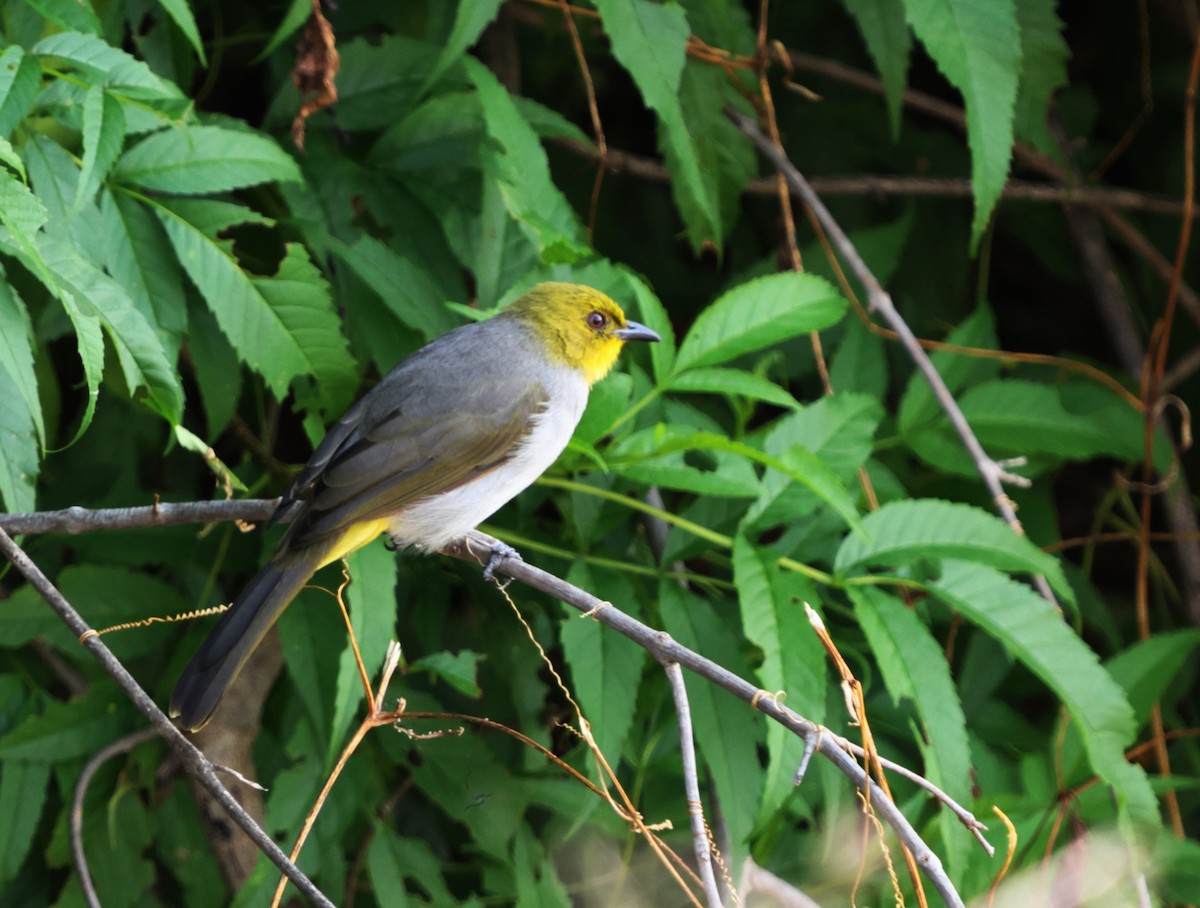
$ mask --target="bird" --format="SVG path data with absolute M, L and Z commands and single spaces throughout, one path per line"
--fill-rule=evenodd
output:
M 490 319 L 460 326 L 424 345 L 398 364 L 332 426 L 282 498 L 268 524 L 289 523 L 272 556 L 222 616 L 181 673 L 171 699 L 170 712 L 186 730 L 198 730 L 210 720 L 222 698 L 274 622 L 316 571 L 386 533 L 393 547 L 432 553 L 456 542 L 534 482 L 561 455 L 582 415 L 592 386 L 610 371 L 626 341 L 660 341 L 658 333 L 627 318 L 619 304 L 602 292 L 581 284 L 542 282 Z M 520 556 L 503 544 L 492 551 L 484 579 L 506 557 Z

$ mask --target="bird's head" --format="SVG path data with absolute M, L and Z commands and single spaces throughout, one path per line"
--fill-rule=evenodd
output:
M 660 341 L 659 335 L 645 326 L 627 319 L 621 307 L 607 295 L 584 285 L 548 281 L 536 286 L 506 310 L 505 314 L 518 319 L 528 325 L 545 344 L 547 353 L 552 360 L 579 369 L 590 385 L 604 377 L 615 363 L 624 342 L 629 340 Z

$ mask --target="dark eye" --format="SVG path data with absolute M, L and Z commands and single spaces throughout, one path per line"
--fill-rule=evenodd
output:
M 598 311 L 592 311 L 587 315 L 586 320 L 587 325 L 594 330 L 601 330 L 607 325 L 608 319 L 604 314 Z

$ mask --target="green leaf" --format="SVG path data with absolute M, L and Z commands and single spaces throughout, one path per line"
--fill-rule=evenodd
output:
M 467 649 L 456 653 L 444 652 L 432 653 L 409 664 L 408 672 L 423 671 L 444 681 L 464 695 L 478 699 L 482 692 L 477 682 L 478 664 L 485 656 Z
M 1196 664 L 1193 655 L 1200 644 L 1200 628 L 1176 631 L 1156 632 L 1153 636 L 1137 642 L 1108 661 L 1105 666 L 1108 672 L 1125 690 L 1139 726 L 1146 722 L 1154 705 L 1162 700 L 1184 666 Z
M 706 495 L 754 498 L 759 494 L 760 483 L 747 454 L 762 456 L 760 452 L 721 436 L 687 432 L 680 428 L 653 427 L 634 434 L 623 440 L 609 456 L 610 465 L 620 474 L 647 485 L 658 485 Z M 698 451 L 712 452 L 705 469 L 696 464 Z
M 1157 827 L 1161 822 L 1153 793 L 1143 770 L 1125 761 L 1124 750 L 1133 742 L 1136 729 L 1133 712 L 1122 689 L 1101 666 L 1095 653 L 1031 589 L 984 565 L 955 561 L 946 561 L 940 579 L 929 584 L 929 591 L 992 636 L 1054 691 L 1066 707 L 1081 734 L 1093 769 L 1117 794 L 1120 813 L 1128 832 L 1130 822 Z
M 351 623 L 369 679 L 375 690 L 389 641 L 396 638 L 395 618 L 397 559 L 379 540 L 350 554 L 347 559 L 349 572 L 352 582 L 346 591 Z M 325 765 L 330 768 L 345 743 L 344 738 L 356 711 L 366 711 L 363 689 L 353 651 L 347 642 L 339 657 L 328 752 Z M 393 704 L 379 704 L 381 708 L 393 708 Z
M 893 139 L 899 136 L 904 92 L 912 42 L 905 16 L 904 0 L 842 0 L 842 4 L 855 20 L 877 69 L 883 84 Z
M 157 0 L 161 5 L 195 51 L 201 65 L 207 67 L 207 61 L 198 28 L 192 10 L 186 0 Z
M 275 275 L 268 277 L 253 276 L 251 280 L 261 297 L 278 315 L 285 329 L 296 341 L 306 360 L 305 373 L 314 376 L 318 398 L 331 418 L 350 404 L 359 380 L 328 285 L 323 275 L 310 260 L 307 250 L 302 245 L 293 243 L 285 246 L 285 254 Z
M 168 110 L 177 108 L 181 112 L 188 101 L 178 87 L 154 74 L 147 64 L 93 35 L 65 31 L 42 39 L 32 48 L 32 53 L 57 58 L 74 67 L 92 84 L 102 84 L 111 90 L 118 89 L 125 96 L 151 102 L 176 102 L 164 105 Z
M 560 635 L 564 658 L 574 681 L 571 690 L 590 725 L 596 742 L 610 764 L 615 765 L 620 756 L 625 739 L 631 729 L 646 652 L 636 644 L 595 621 L 571 612 L 560 623 Z M 608 601 L 620 602 L 626 612 L 636 602 L 625 576 L 589 568 L 584 562 L 575 562 L 568 575 L 568 581 L 587 590 Z
M 753 711 L 743 708 L 714 685 L 686 671 L 684 676 L 693 722 L 694 736 L 717 793 L 734 854 L 725 856 L 732 865 L 738 865 L 737 855 L 747 850 L 765 777 L 755 751 L 764 738 L 764 726 Z M 663 581 L 659 586 L 658 601 L 665 630 L 680 644 L 705 655 L 726 668 L 739 673 L 744 661 L 738 647 L 739 634 L 730 625 L 737 617 L 719 614 L 716 606 L 673 581 Z
M 335 360 L 345 341 L 337 337 L 337 317 L 328 298 L 327 288 L 314 284 L 314 271 L 299 247 L 290 248 L 278 274 L 285 279 L 308 285 L 300 306 L 283 297 L 279 287 L 267 294 L 264 290 L 271 280 L 252 277 L 241 268 L 233 254 L 232 241 L 219 240 L 186 218 L 209 210 L 161 205 L 154 208 L 185 271 L 199 290 L 240 359 L 262 376 L 278 399 L 285 397 L 289 383 L 297 376 L 315 374 L 313 355 L 325 363 Z M 301 335 L 319 344 L 312 352 L 302 346 Z
M 0 889 L 14 877 L 35 842 L 35 835 L 46 798 L 50 773 L 47 764 L 7 760 L 0 771 L 0 815 L 7 819 L 0 826 Z
M 51 701 L 40 714 L 27 717 L 0 739 L 0 763 L 7 767 L 13 760 L 49 765 L 90 756 L 122 735 L 127 729 L 128 711 L 120 708 L 125 698 L 114 683 L 106 681 L 92 687 L 87 694 L 68 701 Z
M 33 511 L 35 507 L 35 485 L 39 470 L 39 449 L 37 428 L 33 412 L 17 394 L 2 394 L 0 398 L 0 496 L 7 511 Z M 0 378 L 9 379 L 7 369 L 0 369 Z
M 907 700 L 915 710 L 921 726 L 916 738 L 923 757 L 925 776 L 961 804 L 970 804 L 973 766 L 963 710 L 948 664 L 940 646 L 914 612 L 900 600 L 879 588 L 869 587 L 851 587 L 846 590 L 855 608 L 855 615 L 875 656 L 891 699 L 898 708 Z M 970 838 L 953 813 L 943 808 L 939 813 L 952 876 L 960 871 L 970 846 Z
M 746 637 L 762 651 L 763 660 L 756 673 L 760 687 L 771 694 L 778 692 L 787 698 L 788 706 L 815 722 L 824 721 L 826 680 L 824 651 L 803 610 L 803 602 L 817 604 L 814 590 L 804 577 L 778 569 L 776 555 L 766 549 L 755 547 L 740 532 L 735 538 L 733 552 L 733 572 Z M 792 779 L 804 750 L 803 740 L 773 721 L 767 725 L 767 747 L 769 756 L 765 785 L 758 815 L 759 824 L 770 817 L 794 789 Z
M 844 312 L 846 302 L 831 284 L 810 274 L 782 272 L 746 282 L 725 293 L 702 311 L 683 340 L 674 365 L 675 375 L 693 368 L 721 364 L 742 355 L 834 324 Z
M 674 392 L 697 393 L 709 393 L 721 395 L 737 395 L 763 401 L 785 408 L 798 409 L 801 405 L 788 391 L 763 376 L 737 369 L 717 367 L 693 369 L 671 377 L 667 389 Z
M 468 56 L 465 60 L 468 73 L 480 97 L 488 136 L 499 146 L 485 149 L 486 176 L 496 181 L 509 215 L 519 223 L 543 262 L 573 262 L 588 253 L 581 226 L 573 209 L 552 180 L 546 156 L 535 131 L 521 115 L 508 92 L 482 63 Z
M 950 392 L 956 395 L 963 389 L 991 378 L 998 374 L 999 368 L 995 360 L 963 355 L 955 351 L 939 350 L 932 353 L 930 359 Z M 914 371 L 906 387 L 900 404 L 898 420 L 901 431 L 906 433 L 943 417 L 943 411 L 933 394 L 928 382 L 920 373 Z M 995 349 L 997 345 L 991 309 L 982 303 L 945 338 L 947 344 Z
M 25 0 L 28 4 L 61 29 L 85 32 L 95 35 L 101 32 L 100 20 L 89 4 L 75 2 L 75 0 Z
M 378 903 L 400 907 L 410 904 L 406 894 L 405 879 L 412 880 L 431 897 L 435 905 L 449 905 L 458 903 L 446 887 L 444 876 L 446 865 L 424 838 L 401 837 L 383 822 L 377 822 L 367 853 L 367 869 Z
M 290 0 L 288 8 L 264 48 L 255 58 L 255 62 L 261 61 L 267 57 L 297 30 L 306 23 L 312 13 L 312 5 L 310 0 Z
M 834 563 L 834 570 L 845 577 L 868 565 L 903 566 L 923 557 L 968 559 L 999 570 L 1044 575 L 1054 589 L 1065 598 L 1074 599 L 1058 559 L 1043 552 L 1026 538 L 1018 535 L 1001 519 L 970 505 L 930 499 L 891 501 L 862 519 L 862 534 L 847 536 L 839 548 Z
M 34 236 L 48 220 L 48 212 L 40 199 L 35 196 L 25 184 L 5 168 L 0 167 L 0 223 L 7 227 L 17 242 L 31 246 L 36 242 Z
M 971 154 L 975 212 L 971 233 L 971 249 L 976 250 L 1009 173 L 1018 80 L 1021 69 L 1021 46 L 1015 0 L 903 0 L 908 21 L 941 72 L 964 96 L 968 137 Z
M 1014 130 L 1017 138 L 1029 143 L 1044 153 L 1057 156 L 1062 153 L 1049 128 L 1049 107 L 1055 91 L 1068 84 L 1067 62 L 1071 54 L 1063 35 L 1063 24 L 1056 13 L 1055 4 L 1044 0 L 1015 0 L 1022 48 L 1022 65 L 1016 101 Z
M 125 119 L 121 104 L 99 85 L 94 85 L 88 89 L 83 105 L 82 132 L 84 155 L 73 208 L 77 211 L 93 199 L 100 185 L 108 174 L 120 153 L 125 134 Z
M 81 318 L 95 318 L 105 329 L 113 342 L 125 379 L 131 391 L 143 388 L 148 392 L 148 405 L 174 425 L 182 418 L 183 394 L 178 375 L 154 329 L 121 286 L 84 257 L 72 246 L 53 236 L 43 234 L 39 246 L 45 265 L 56 277 L 67 294 L 62 301 L 69 310 L 75 310 Z
M 696 143 L 685 120 L 679 93 L 686 56 L 686 44 L 690 31 L 685 12 L 681 6 L 654 3 L 647 0 L 598 0 L 596 6 L 612 45 L 612 53 L 634 80 L 647 106 L 657 114 L 659 121 L 659 143 L 672 176 L 672 188 L 695 250 L 707 239 L 720 245 L 722 236 L 717 203 L 705 180 Z
M 13 398 L 25 407 L 36 431 L 36 440 L 41 445 L 45 445 L 45 429 L 38 392 L 38 382 L 34 371 L 33 332 L 28 313 L 16 290 L 8 283 L 4 270 L 0 266 L 0 371 L 7 373 L 9 387 L 16 391 L 15 395 L 4 395 Z
M 11 44 L 0 53 L 0 136 L 8 137 L 30 111 L 37 96 L 41 80 L 41 68 L 35 56 L 28 54 L 17 44 Z
M 1087 382 L 1053 385 L 1018 379 L 999 379 L 974 386 L 959 397 L 961 411 L 990 456 L 999 457 L 1019 455 L 1035 457 L 1031 470 L 1062 460 L 1085 460 L 1107 455 L 1136 463 L 1142 456 L 1142 417 L 1134 408 L 1109 390 Z M 905 437 L 915 452 L 933 466 L 967 475 L 975 474 L 974 464 L 944 417 Z M 1155 465 L 1164 472 L 1170 469 L 1171 450 L 1169 442 L 1160 433 L 1156 436 Z
M 485 28 L 497 17 L 502 0 L 475 0 L 471 2 L 458 4 L 450 33 L 441 44 L 441 50 L 435 62 L 430 68 L 421 88 L 422 94 L 438 81 L 450 65 L 458 61 L 468 49 L 478 41 Z
M 295 162 L 272 139 L 260 134 L 216 126 L 180 126 L 160 131 L 149 136 L 128 150 L 117 162 L 113 176 L 123 183 L 158 192 L 197 195 L 217 193 L 273 181 L 301 181 L 300 171 Z
M 428 341 L 454 328 L 457 322 L 444 305 L 444 297 L 435 283 L 421 267 L 374 237 L 363 233 L 349 245 L 336 240 L 331 243 L 331 251 L 349 266 L 369 286 L 373 289 L 391 311 L 403 322 L 421 332 Z
M 112 193 L 102 189 L 99 208 L 103 239 L 102 260 L 105 268 L 124 289 L 154 328 L 169 358 L 175 360 L 185 332 L 189 330 L 183 275 L 160 223 L 144 205 L 122 193 Z

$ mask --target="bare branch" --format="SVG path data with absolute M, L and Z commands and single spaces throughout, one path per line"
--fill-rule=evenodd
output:
M 12 536 L 48 533 L 76 534 L 86 531 L 142 528 L 158 526 L 171 526 L 232 520 L 236 521 L 261 522 L 271 518 L 279 499 L 244 499 L 173 503 L 157 503 L 147 506 L 123 508 L 93 509 L 74 507 L 52 511 L 0 515 L 0 529 Z
M 763 134 L 754 121 L 727 104 L 724 112 L 777 168 L 816 217 L 839 253 L 867 293 L 871 310 L 878 312 L 896 334 L 911 359 L 924 377 L 980 475 L 997 511 L 1018 535 L 1024 535 L 1024 530 L 1001 483 L 1024 487 L 1031 485 L 1028 479 L 1004 470 L 1000 464 L 986 453 L 932 362 L 907 324 L 900 315 L 889 295 L 878 282 L 849 239 L 804 177 L 778 148 Z M 1034 582 L 1043 598 L 1057 607 L 1057 601 L 1045 578 L 1037 576 Z
M 704 886 L 709 908 L 722 908 L 721 897 L 713 869 L 713 855 L 700 797 L 694 740 L 688 696 L 681 669 L 677 663 L 664 663 L 664 668 L 674 700 L 679 730 L 681 758 L 687 807 L 693 839 L 693 846 L 699 874 Z
M 174 725 L 77 612 L 27 555 L 4 530 L 0 529 L 0 550 L 77 636 L 110 676 L 114 678 L 132 702 L 149 720 L 157 732 L 175 752 L 188 772 L 198 779 L 223 807 L 232 819 L 309 899 L 326 908 L 333 908 L 333 903 L 289 860 L 270 836 L 257 825 L 220 781 L 211 763 Z
M 102 908 L 91 877 L 83 842 L 83 817 L 84 803 L 90 782 L 101 766 L 111 758 L 127 752 L 137 746 L 156 737 L 158 732 L 153 728 L 146 728 L 127 735 L 111 743 L 96 753 L 88 760 L 80 774 L 74 789 L 72 807 L 69 819 L 69 831 L 73 860 L 78 874 L 85 899 L 90 908 Z

